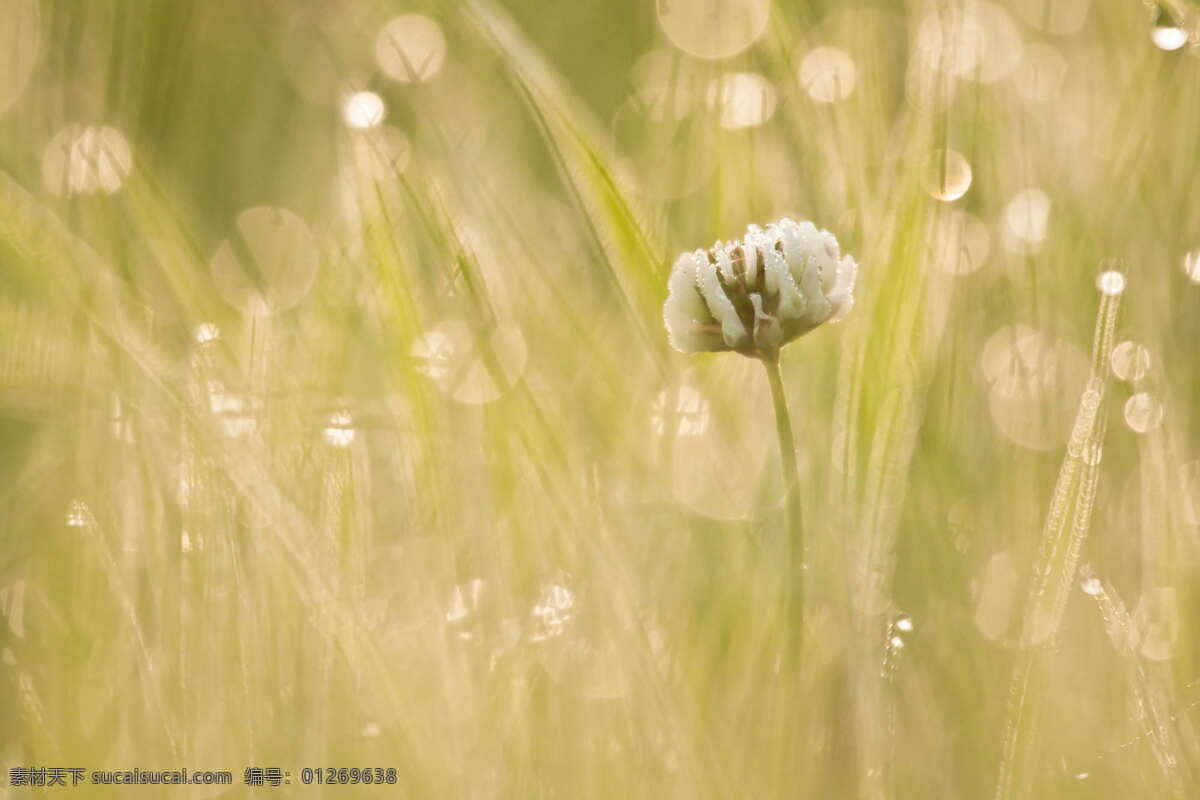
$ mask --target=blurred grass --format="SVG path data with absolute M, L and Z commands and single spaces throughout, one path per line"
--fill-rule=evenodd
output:
M 393 794 L 383 787 L 295 788 L 302 766 L 395 766 L 400 797 L 1191 797 L 1199 792 L 1200 290 L 1180 266 L 1198 248 L 1197 134 L 1200 133 L 1200 66 L 1195 45 L 1159 50 L 1142 2 L 778 4 L 757 43 L 719 61 L 692 58 L 671 45 L 651 4 L 0 2 L 0 50 L 37 56 L 0 74 L 0 754 L 5 765 L 226 769 L 281 765 L 293 788 L 264 790 L 347 797 Z M 783 351 L 785 389 L 796 421 L 809 568 L 804 668 L 779 668 L 789 620 L 779 614 L 782 507 L 769 395 L 758 366 L 732 355 L 681 357 L 668 349 L 660 314 L 673 254 L 736 236 L 747 224 L 798 216 L 830 229 L 861 264 L 857 309 Z M 1038 561 L 1102 300 L 1095 277 L 1119 262 L 1128 282 L 1114 341 L 1145 348 L 1150 368 L 1136 380 L 1109 379 L 1101 459 L 1083 470 L 1098 482 L 1073 558 Z M 989 83 L 929 68 L 927 27 L 932 14 L 988 9 L 1014 70 Z M 441 70 L 426 83 L 389 81 L 374 63 L 374 38 L 390 18 L 417 12 L 437 20 L 447 43 Z M 69 170 L 120 173 L 119 190 L 63 195 L 46 176 L 54 137 L 71 123 L 110 126 L 129 143 L 125 170 L 110 151 L 66 155 Z M 237 220 L 246 207 L 288 208 L 311 229 L 318 265 L 310 288 L 294 255 L 275 258 Z M 776 109 L 769 119 L 741 130 L 721 126 L 725 111 L 709 83 L 728 71 L 755 73 L 770 82 Z M 853 91 L 835 103 L 817 102 L 796 77 L 819 46 L 842 49 L 857 75 Z M 962 199 L 940 202 L 930 193 L 931 155 L 947 147 L 962 153 L 973 171 Z M 377 92 L 394 138 L 343 123 L 343 88 Z M 1041 241 L 1014 241 L 1013 196 L 1039 187 L 1051 202 Z M 211 263 L 230 237 L 252 295 L 280 306 L 249 314 Z M 1050 641 L 1024 635 L 1045 581 L 1064 588 Z M 987 233 L 987 252 L 976 270 L 947 231 L 969 213 Z M 1162 405 L 1161 425 L 1147 424 L 1125 405 L 1137 392 Z M 1046 97 L 1031 97 L 1027 75 L 1036 53 L 1049 60 Z M 942 59 L 967 58 L 971 40 L 951 26 Z M 640 57 L 652 50 L 670 67 L 649 89 Z M 1194 37 L 1195 8 L 1171 5 Z

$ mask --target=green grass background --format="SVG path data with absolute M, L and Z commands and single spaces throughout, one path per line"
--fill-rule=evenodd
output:
M 767 33 L 741 55 L 705 62 L 670 47 L 650 0 L 459 2 L 0 1 L 0 42 L 33 45 L 31 74 L 0 119 L 0 717 L 0 763 L 17 765 L 218 769 L 283 766 L 294 785 L 259 795 L 466 798 L 632 797 L 1185 798 L 1200 794 L 1198 550 L 1200 543 L 1200 290 L 1181 266 L 1199 246 L 1200 50 L 1161 51 L 1150 41 L 1154 10 L 1135 0 L 1020 0 L 1007 6 L 1017 45 L 1053 47 L 1066 68 L 1049 98 L 1029 101 L 1013 80 L 935 79 L 924 93 L 917 35 L 930 14 L 964 6 L 930 2 L 774 3 Z M 790 625 L 779 609 L 783 513 L 769 392 L 758 365 L 731 354 L 685 357 L 669 350 L 660 317 L 672 257 L 788 214 L 830 229 L 861 264 L 855 311 L 785 349 L 782 370 L 797 433 L 807 554 L 804 664 L 780 664 Z M 209 264 L 245 207 L 289 208 L 310 226 L 319 263 L 313 288 L 292 308 L 261 318 L 225 303 Z M 655 49 L 699 87 L 728 70 L 760 73 L 776 87 L 778 109 L 761 127 L 729 131 L 700 94 L 694 115 L 664 128 L 629 110 L 635 61 Z M 46 190 L 42 160 L 50 138 L 69 123 L 112 125 L 129 140 L 133 165 L 119 192 L 60 197 Z M 1112 335 L 1144 346 L 1151 364 L 1137 384 L 1113 378 L 1103 346 L 1090 373 L 1104 392 L 1096 427 L 1066 447 L 1103 320 L 1096 275 L 1116 265 L 1128 280 Z M 371 58 L 377 31 L 399 13 L 429 14 L 445 31 L 446 63 L 428 83 L 390 82 Z M 337 79 L 377 92 L 412 149 L 405 168 L 369 174 L 336 105 Z M 415 343 L 446 320 L 459 320 L 492 403 L 462 403 L 430 377 Z M 803 55 L 820 44 L 845 49 L 858 68 L 855 91 L 836 104 L 815 103 L 796 78 Z M 951 276 L 940 235 L 952 210 L 974 214 L 990 234 L 988 259 L 972 273 Z M 1023 253 L 1005 246 L 1006 203 L 1030 186 L 1052 199 L 1045 241 Z M 926 164 L 940 147 L 961 151 L 974 171 L 969 191 L 951 204 L 930 197 Z M 300 767 L 395 766 L 398 787 L 299 787 Z M 982 358 L 996 331 L 1019 324 L 1060 343 L 1044 359 Z M 1125 423 L 1125 402 L 1139 391 L 1162 403 L 1162 425 L 1141 434 Z M 1011 391 L 1024 446 L 1005 435 L 993 409 L 997 379 Z M 1056 7 L 1087 8 L 1077 32 L 1047 32 Z M 324 431 L 345 410 L 355 435 L 348 447 L 331 446 Z M 1049 633 L 1024 635 L 1047 600 L 1062 603 Z M 520 332 L 524 359 L 496 346 L 495 330 Z M 1168 7 L 1195 36 L 1198 9 L 1181 0 Z M 251 796 L 237 787 L 179 790 L 179 796 Z M 213 343 L 196 342 L 203 322 L 221 331 Z M 1065 534 L 1046 522 L 1064 502 Z M 161 796 L 146 786 L 109 796 Z M 0 87 L 17 83 L 14 55 Z

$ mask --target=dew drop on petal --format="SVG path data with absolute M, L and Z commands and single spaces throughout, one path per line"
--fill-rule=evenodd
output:
M 857 72 L 854 61 L 848 53 L 840 48 L 824 46 L 815 48 L 806 53 L 801 61 L 798 71 L 799 84 L 814 101 L 821 103 L 832 103 L 847 97 L 853 92 L 857 78 Z
M 428 81 L 436 75 L 442 67 L 446 53 L 445 39 L 440 25 L 429 17 L 418 14 L 404 14 L 389 21 L 378 35 L 375 45 L 376 60 L 383 72 L 395 81 L 406 83 Z
M 1124 417 L 1127 425 L 1134 431 L 1138 433 L 1148 433 L 1157 429 L 1161 423 L 1163 416 L 1163 409 L 1160 401 L 1148 392 L 1140 392 L 1130 397 L 1126 402 L 1124 408 Z
M 951 202 L 960 198 L 967 192 L 972 180 L 972 171 L 969 163 L 961 153 L 951 149 L 937 151 L 930 157 L 923 174 L 925 188 L 934 198 L 946 202 Z
M 727 58 L 743 51 L 760 38 L 766 31 L 770 13 L 770 0 L 663 0 L 656 3 L 659 22 L 668 39 L 682 51 L 704 59 L 718 59 Z
M 1129 382 L 1135 382 L 1144 377 L 1149 368 L 1151 360 L 1149 352 L 1142 346 L 1132 341 L 1123 341 L 1112 350 L 1111 361 L 1112 369 L 1117 378 Z

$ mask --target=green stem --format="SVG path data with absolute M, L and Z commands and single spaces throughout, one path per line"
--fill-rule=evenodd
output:
M 786 532 L 787 572 L 785 579 L 785 608 L 788 614 L 789 626 L 798 634 L 790 638 L 795 644 L 799 645 L 803 630 L 804 614 L 803 591 L 803 576 L 804 554 L 798 472 L 794 436 L 783 387 L 778 355 L 762 358 L 772 395 L 786 496 L 787 528 Z

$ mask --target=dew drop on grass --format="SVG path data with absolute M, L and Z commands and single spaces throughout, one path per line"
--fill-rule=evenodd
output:
M 1138 433 L 1148 433 L 1157 429 L 1161 423 L 1163 415 L 1163 409 L 1159 400 L 1153 395 L 1147 392 L 1139 392 L 1128 399 L 1124 407 L 1124 417 L 1127 425 L 1134 431 Z
M 895 619 L 893 624 L 896 629 L 903 632 L 911 632 L 914 628 L 913 622 L 910 616 L 906 614 L 901 614 Z
M 762 36 L 766 30 L 770 14 L 770 0 L 657 0 L 656 4 L 659 23 L 670 42 L 683 51 L 697 57 L 716 60 L 730 57 L 745 50 Z
M 1093 576 L 1087 578 L 1081 582 L 1081 590 L 1086 594 L 1093 596 L 1099 596 L 1103 591 L 1103 587 L 1099 578 Z
M 441 70 L 446 54 L 446 43 L 441 27 L 437 22 L 426 16 L 418 14 L 404 14 L 393 19 L 380 31 L 375 44 L 375 57 L 380 68 L 389 77 L 399 82 L 405 83 L 429 81 Z
M 823 46 L 812 49 L 805 54 L 798 69 L 798 79 L 801 87 L 815 102 L 829 104 L 848 97 L 854 90 L 857 78 L 857 72 L 853 58 L 844 50 L 834 47 Z
M 1099 465 L 1103 458 L 1104 449 L 1102 440 L 1097 440 L 1083 445 L 1081 456 L 1082 460 L 1088 465 L 1094 467 Z
M 1125 277 L 1121 272 L 1114 270 L 1109 270 L 1102 273 L 1097 277 L 1096 286 L 1104 295 L 1114 296 L 1123 293 L 1126 285 L 1126 281 Z
M 1144 377 L 1150 366 L 1150 355 L 1146 348 L 1132 341 L 1124 341 L 1117 345 L 1113 350 L 1111 357 L 1112 372 L 1120 379 L 1129 382 L 1136 382 Z
M 1158 48 L 1165 51 L 1173 51 L 1181 48 L 1188 42 L 1188 33 L 1181 28 L 1173 26 L 1154 26 L 1151 32 L 1151 39 Z
M 923 173 L 924 186 L 931 196 L 943 202 L 952 202 L 962 197 L 969 189 L 972 179 L 972 171 L 969 163 L 960 152 L 950 149 L 936 151 L 929 159 Z

